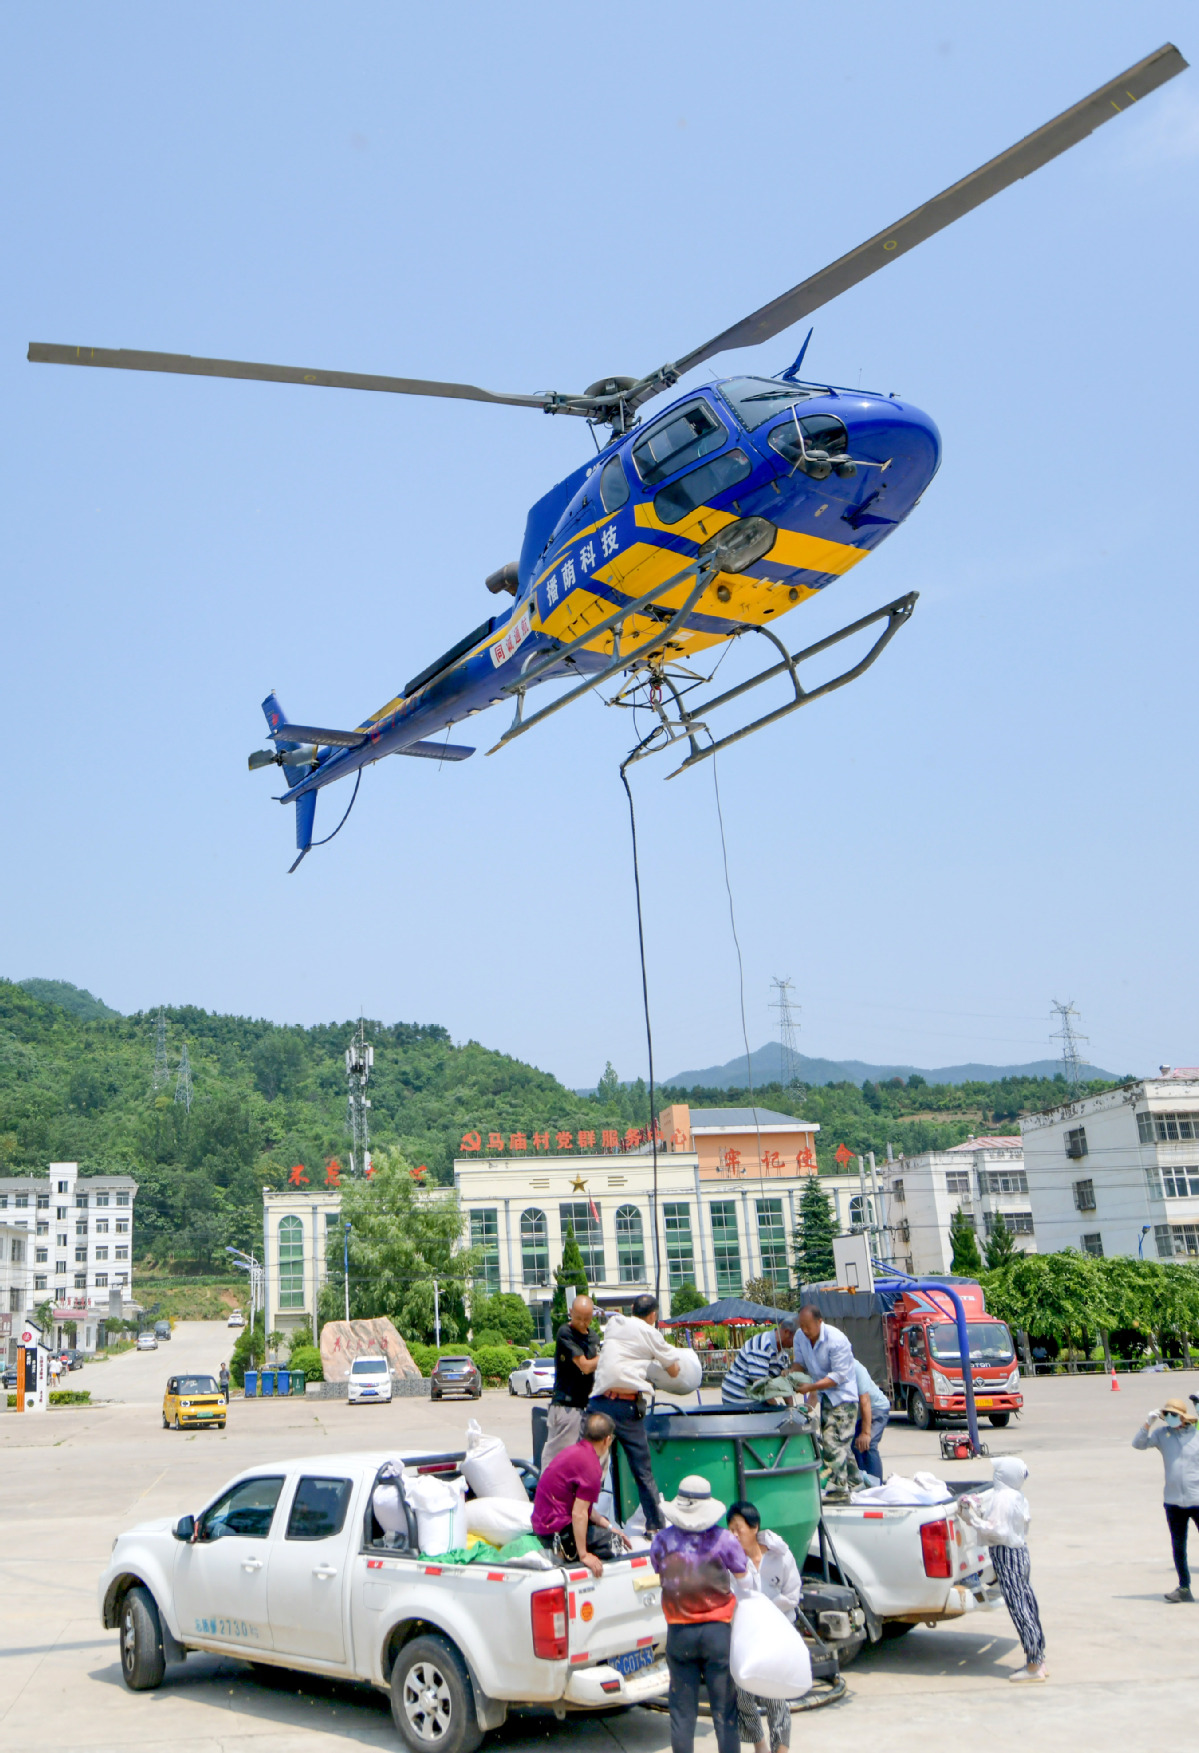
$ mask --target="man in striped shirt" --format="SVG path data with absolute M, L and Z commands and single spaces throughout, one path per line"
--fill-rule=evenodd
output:
M 785 1314 L 775 1329 L 747 1340 L 741 1347 L 722 1382 L 722 1402 L 725 1407 L 736 1409 L 759 1409 L 763 1403 L 750 1397 L 749 1389 L 753 1384 L 793 1368 L 791 1354 L 799 1318 L 794 1314 Z

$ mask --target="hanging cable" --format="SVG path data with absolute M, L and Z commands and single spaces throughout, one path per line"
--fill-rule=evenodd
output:
M 620 768 L 620 778 L 626 792 L 629 806 L 640 961 L 649 1074 L 649 1133 L 651 1142 L 653 1167 L 651 1200 L 654 1270 L 654 1296 L 660 1298 L 660 1254 L 658 1224 L 658 1158 L 652 1035 L 644 938 L 635 814 L 633 797 L 626 775 L 627 760 Z
M 736 927 L 734 905 L 729 872 L 726 842 L 717 771 L 717 758 L 712 754 L 712 771 L 722 854 L 723 869 L 731 927 L 738 965 L 741 1026 L 747 1066 L 747 1083 L 757 1142 L 759 1194 L 764 1195 L 764 1166 L 758 1109 L 754 1099 L 751 1052 L 748 1039 L 745 1004 L 743 959 Z
M 321 840 L 312 842 L 309 850 L 329 843 L 341 830 L 348 818 L 356 799 L 362 775 L 363 768 L 359 766 L 353 792 L 345 813 L 335 829 Z

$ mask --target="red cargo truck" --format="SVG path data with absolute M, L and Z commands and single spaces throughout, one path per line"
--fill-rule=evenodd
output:
M 931 1288 L 883 1292 L 883 1331 L 893 1404 L 920 1429 L 927 1429 L 947 1418 L 965 1418 L 966 1406 L 960 1345 L 953 1304 L 948 1296 Z M 996 1427 L 1004 1427 L 1023 1404 L 1018 1366 L 1011 1331 L 1005 1323 L 987 1314 L 981 1285 L 955 1276 L 951 1281 L 965 1308 L 976 1409 Z

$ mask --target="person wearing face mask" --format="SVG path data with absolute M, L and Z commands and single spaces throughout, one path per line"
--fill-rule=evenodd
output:
M 1161 1454 L 1164 1466 L 1164 1508 L 1171 1539 L 1173 1557 L 1179 1585 L 1163 1597 L 1169 1603 L 1189 1603 L 1193 1601 L 1187 1555 L 1188 1525 L 1193 1519 L 1199 1527 L 1199 1433 L 1195 1411 L 1183 1399 L 1168 1399 L 1159 1410 L 1153 1412 L 1132 1438 L 1132 1447 L 1142 1450 L 1155 1446 Z
M 1045 1641 L 1037 1601 L 1031 1585 L 1027 1532 L 1031 1516 L 1028 1501 L 1020 1488 L 1028 1475 L 1027 1467 L 1019 1457 L 1006 1456 L 994 1460 L 992 1498 L 985 1513 L 977 1498 L 967 1495 L 959 1499 L 959 1513 L 987 1545 L 995 1574 L 1024 1651 L 1026 1664 L 1008 1677 L 1014 1683 L 1043 1683 L 1048 1677 L 1045 1661 Z

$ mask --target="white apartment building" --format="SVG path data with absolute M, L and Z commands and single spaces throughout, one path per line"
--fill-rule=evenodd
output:
M 15 1363 L 19 1333 L 26 1313 L 32 1305 L 32 1273 L 28 1258 L 29 1240 L 26 1230 L 7 1223 L 0 1223 L 0 1362 L 6 1364 Z
M 918 1276 L 945 1274 L 951 1270 L 952 1254 L 948 1231 L 955 1211 L 960 1208 L 983 1245 L 995 1224 L 1003 1223 L 1022 1252 L 1038 1250 L 1039 1220 L 1034 1222 L 1034 1205 L 1020 1136 L 975 1137 L 947 1150 L 922 1153 L 879 1165 L 883 1256 L 903 1270 Z
M 96 1327 L 109 1311 L 113 1289 L 119 1291 L 123 1305 L 131 1301 L 132 1224 L 137 1184 L 129 1175 L 79 1176 L 77 1163 L 54 1163 L 44 1177 L 0 1177 L 0 1223 L 19 1230 L 28 1243 L 26 1264 L 32 1268 L 31 1302 L 35 1304 L 51 1299 L 57 1339 L 63 1322 L 75 1321 L 79 1348 L 90 1351 L 96 1343 Z
M 1199 1256 L 1199 1067 L 1161 1068 L 1161 1075 L 1031 1115 L 1021 1122 L 1025 1163 L 1042 1251 L 1073 1247 L 1095 1255 L 1138 1255 L 1168 1259 Z

